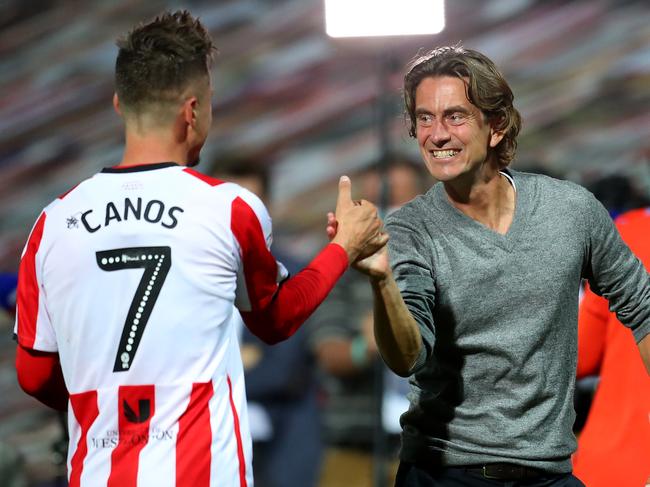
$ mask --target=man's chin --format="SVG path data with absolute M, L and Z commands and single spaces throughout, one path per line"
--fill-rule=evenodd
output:
M 427 165 L 427 170 L 428 168 L 430 174 L 438 181 L 442 182 L 446 182 L 454 179 L 458 175 L 456 171 L 450 170 L 450 168 L 442 168 L 431 165 Z

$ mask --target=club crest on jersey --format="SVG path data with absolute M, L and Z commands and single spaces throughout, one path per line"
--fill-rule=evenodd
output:
M 138 401 L 138 413 L 135 412 L 130 406 L 126 400 L 123 400 L 124 415 L 127 421 L 131 423 L 142 423 L 146 422 L 149 418 L 151 413 L 151 403 L 149 399 L 142 399 Z
M 178 215 L 185 210 L 178 206 L 166 207 L 165 202 L 158 200 L 152 200 L 145 202 L 140 197 L 133 199 L 126 197 L 122 203 L 116 203 L 111 201 L 107 202 L 102 215 L 99 215 L 100 212 L 93 209 L 89 209 L 79 213 L 81 222 L 88 233 L 93 233 L 104 227 L 120 222 L 131 220 L 145 221 L 154 224 L 159 224 L 166 228 L 171 229 L 175 228 L 178 223 Z

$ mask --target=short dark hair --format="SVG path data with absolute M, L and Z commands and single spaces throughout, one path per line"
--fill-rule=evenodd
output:
M 415 58 L 410 64 L 404 79 L 403 93 L 406 111 L 410 123 L 409 134 L 414 138 L 416 134 L 415 95 L 417 87 L 424 78 L 442 76 L 458 77 L 465 81 L 468 100 L 482 111 L 496 130 L 503 131 L 504 137 L 494 150 L 501 168 L 508 166 L 514 158 L 517 145 L 516 139 L 521 127 L 521 117 L 513 104 L 514 95 L 509 85 L 494 63 L 482 53 L 458 45 L 439 47 Z
M 173 101 L 187 85 L 197 79 L 209 76 L 209 66 L 212 55 L 216 49 L 205 27 L 186 10 L 172 12 L 164 12 L 148 23 L 142 23 L 116 42 L 119 49 L 115 67 L 115 77 L 116 91 L 121 104 L 126 110 L 138 113 L 151 105 Z

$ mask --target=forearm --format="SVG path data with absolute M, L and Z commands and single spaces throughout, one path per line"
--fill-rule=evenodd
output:
M 377 345 L 383 359 L 390 369 L 399 375 L 405 377 L 409 375 L 420 353 L 422 345 L 422 339 L 418 325 L 405 304 L 393 276 L 390 272 L 384 279 L 371 279 L 374 298 L 374 328 Z
M 638 346 L 641 354 L 642 359 L 645 365 L 648 375 L 650 375 L 650 334 L 647 334 L 642 340 L 638 342 Z

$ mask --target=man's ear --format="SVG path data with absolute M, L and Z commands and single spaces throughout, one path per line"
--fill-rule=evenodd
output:
M 499 120 L 494 121 L 490 121 L 490 133 L 489 146 L 492 148 L 496 147 L 501 141 L 505 135 L 505 131 L 501 128 L 496 127 L 500 125 Z
M 114 93 L 113 98 L 113 105 L 114 109 L 118 115 L 122 116 L 122 110 L 121 112 L 120 102 L 117 93 Z
M 195 127 L 197 120 L 197 115 L 198 99 L 194 96 L 186 99 L 183 105 L 183 117 L 185 122 L 188 126 Z

